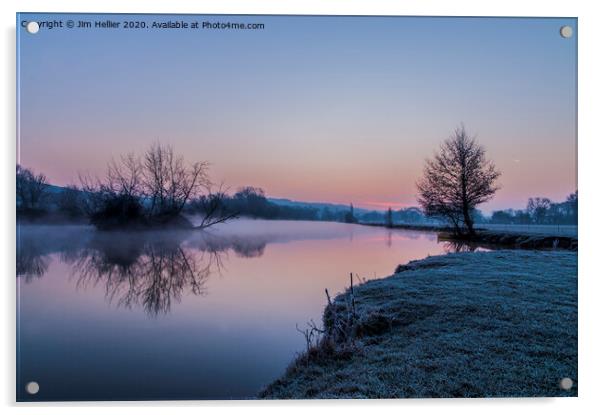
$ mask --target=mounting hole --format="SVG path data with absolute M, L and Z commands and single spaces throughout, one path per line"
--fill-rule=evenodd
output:
M 561 379 L 560 384 L 560 388 L 567 391 L 571 389 L 573 386 L 573 382 L 571 378 L 566 377 L 566 378 Z
M 573 30 L 571 26 L 565 25 L 560 28 L 560 35 L 564 38 L 571 38 L 573 34 Z
M 27 383 L 25 387 L 27 393 L 34 395 L 38 393 L 40 388 L 38 383 L 34 381 Z
M 40 28 L 38 23 L 34 21 L 31 21 L 27 23 L 26 28 L 27 32 L 31 34 L 36 34 L 39 30 Z

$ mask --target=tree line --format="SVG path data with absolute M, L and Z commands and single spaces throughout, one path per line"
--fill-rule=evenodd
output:
M 230 195 L 226 192 L 222 191 L 212 194 L 202 195 L 192 200 L 186 208 L 186 212 L 193 214 L 210 215 L 214 212 L 220 212 L 220 216 L 235 212 L 237 216 L 265 219 L 311 220 L 320 220 L 320 212 L 317 208 L 305 207 L 285 206 L 277 204 L 268 200 L 263 189 L 256 187 L 247 186 L 237 190 L 234 194 Z
M 475 223 L 518 224 L 577 224 L 577 192 L 569 195 L 565 201 L 556 203 L 545 197 L 529 198 L 526 208 L 521 210 L 497 210 L 487 219 L 476 207 L 491 200 L 499 188 L 500 174 L 492 161 L 486 158 L 484 148 L 468 134 L 462 125 L 445 141 L 431 159 L 426 160 L 423 176 L 417 183 L 419 208 L 411 207 L 394 211 L 390 208 L 385 212 L 372 211 L 358 213 L 351 203 L 348 210 L 324 207 L 282 205 L 269 200 L 262 189 L 248 186 L 230 194 L 221 186 L 216 187 L 209 177 L 209 164 L 205 162 L 185 163 L 183 157 L 174 153 L 172 147 L 155 143 L 140 155 L 129 154 L 110 162 L 104 178 L 80 176 L 80 185 L 61 188 L 47 184 L 46 176 L 17 165 L 17 216 L 33 220 L 53 213 L 71 219 L 85 219 L 100 229 L 163 226 L 188 227 L 193 226 L 183 213 L 203 216 L 199 228 L 205 228 L 240 216 L 267 219 L 309 220 L 354 223 L 379 223 L 391 227 L 396 224 L 444 223 L 450 225 L 458 236 L 471 237 L 475 235 Z
M 351 203 L 347 210 L 334 207 L 293 206 L 278 204 L 268 199 L 263 188 L 245 186 L 230 194 L 220 186 L 213 190 L 207 181 L 206 171 L 202 176 L 205 192 L 191 192 L 184 203 L 183 184 L 179 183 L 179 189 L 172 189 L 171 177 L 176 175 L 170 167 L 174 159 L 171 149 L 153 147 L 150 154 L 145 154 L 146 168 L 131 154 L 109 164 L 105 178 L 101 179 L 84 176 L 80 177 L 81 184 L 63 187 L 53 186 L 48 183 L 45 175 L 36 173 L 21 166 L 17 166 L 17 216 L 23 219 L 60 219 L 74 221 L 88 221 L 100 228 L 113 228 L 128 227 L 148 221 L 166 221 L 182 214 L 200 215 L 203 227 L 234 216 L 273 220 L 301 220 L 352 223 L 383 223 L 386 214 L 378 211 L 358 212 Z M 396 223 L 424 223 L 431 221 L 416 206 L 392 211 L 389 218 Z M 158 169 L 152 168 L 156 163 L 164 166 Z M 161 170 L 169 170 L 167 174 L 162 178 Z M 185 173 L 180 171 L 179 176 L 183 177 Z M 195 174 L 194 168 L 189 174 Z
M 523 225 L 527 224 L 570 225 L 576 225 L 578 220 L 578 192 L 576 191 L 568 196 L 565 201 L 556 203 L 545 197 L 539 197 L 529 198 L 525 209 L 515 209 L 498 210 L 493 212 L 489 223 L 498 224 L 518 224 Z
M 239 189 L 232 195 L 225 193 L 221 194 L 213 201 L 211 195 L 204 195 L 191 201 L 186 210 L 190 214 L 200 213 L 204 214 L 215 209 L 221 210 L 225 212 L 237 212 L 240 216 L 253 218 L 268 219 L 320 221 L 350 223 L 382 223 L 385 217 L 385 212 L 373 211 L 358 213 L 351 202 L 347 210 L 331 207 L 291 206 L 278 204 L 268 199 L 263 189 L 256 187 L 247 186 Z M 398 223 L 424 223 L 430 220 L 416 207 L 400 209 L 391 213 L 391 217 Z

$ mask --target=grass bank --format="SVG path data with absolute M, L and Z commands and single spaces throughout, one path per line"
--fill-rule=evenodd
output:
M 491 246 L 497 246 L 518 249 L 563 249 L 577 251 L 578 247 L 578 238 L 571 236 L 565 236 L 537 234 L 484 230 L 479 230 L 471 241 L 473 243 Z M 438 235 L 442 239 L 455 239 L 453 234 L 443 232 Z
M 560 390 L 559 381 L 566 376 L 577 380 L 577 254 L 569 251 L 503 251 L 463 253 L 431 257 L 399 266 L 395 274 L 387 278 L 371 281 L 355 287 L 356 323 L 351 338 L 344 342 L 323 341 L 293 362 L 282 377 L 266 387 L 259 395 L 263 398 L 377 398 L 577 396 L 577 384 L 569 391 Z M 325 311 L 326 338 L 332 329 L 333 318 L 346 319 L 349 292 L 336 297 Z

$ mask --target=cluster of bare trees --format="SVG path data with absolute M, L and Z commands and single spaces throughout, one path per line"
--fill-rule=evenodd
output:
M 204 196 L 217 203 L 222 192 L 215 194 L 211 192 L 212 182 L 208 176 L 208 162 L 197 162 L 187 165 L 182 156 L 175 154 L 172 147 L 155 143 L 141 156 L 129 154 L 109 163 L 105 180 L 93 179 L 88 176 L 80 176 L 83 191 L 87 194 L 85 208 L 94 224 L 102 228 L 145 225 L 157 225 L 174 224 L 174 220 L 182 221 L 181 214 L 188 201 Z M 201 225 L 206 227 L 225 220 L 235 215 L 222 216 L 222 212 L 213 212 Z
M 458 234 L 471 236 L 475 234 L 473 216 L 476 206 L 490 200 L 499 188 L 495 183 L 500 174 L 491 161 L 485 158 L 485 149 L 477 143 L 475 138 L 468 135 L 463 126 L 457 128 L 452 136 L 443 142 L 439 151 L 433 158 L 426 161 L 423 178 L 417 183 L 419 194 L 418 201 L 425 213 L 429 216 L 444 218 L 451 223 Z

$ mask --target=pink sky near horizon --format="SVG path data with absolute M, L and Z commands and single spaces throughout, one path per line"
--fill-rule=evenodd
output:
M 228 147 L 233 143 L 226 141 L 221 145 L 214 142 L 210 149 L 198 149 L 203 144 L 198 141 L 184 149 L 181 140 L 169 142 L 189 161 L 209 160 L 211 164 L 210 170 L 213 181 L 217 183 L 223 182 L 232 192 L 240 187 L 249 185 L 263 188 L 268 196 L 301 201 L 346 204 L 352 203 L 357 207 L 380 210 L 417 206 L 415 182 L 420 178 L 425 159 L 433 154 L 439 143 L 436 137 L 422 139 L 431 143 L 417 151 L 411 140 L 398 140 L 397 149 L 384 154 L 361 145 L 338 154 L 325 154 L 311 158 L 312 145 L 291 144 L 297 156 L 265 158 L 253 155 L 261 149 L 242 148 L 233 155 Z M 489 140 L 487 156 L 495 162 L 502 175 L 499 181 L 502 187 L 493 200 L 480 207 L 485 211 L 509 208 L 525 208 L 528 197 L 537 196 L 547 197 L 554 201 L 563 201 L 570 192 L 576 191 L 576 164 L 570 161 L 575 155 L 568 153 L 561 157 L 524 148 L 519 152 L 508 151 L 503 141 Z M 78 173 L 89 173 L 103 177 L 108 159 L 120 156 L 108 147 L 102 148 L 103 139 L 93 141 L 91 152 L 77 154 L 64 151 L 59 153 L 47 152 L 31 159 L 27 153 L 21 156 L 24 166 L 40 166 L 34 170 L 46 173 L 50 182 L 59 185 L 78 184 Z M 145 148 L 142 142 L 140 146 L 128 148 L 127 152 Z M 331 163 L 337 157 L 345 158 L 347 162 Z M 207 156 L 196 158 L 195 154 Z M 414 153 L 403 149 L 414 149 Z M 565 146 L 569 151 L 573 146 Z M 71 166 L 67 170 L 61 166 Z M 57 167 L 56 160 L 61 160 Z

